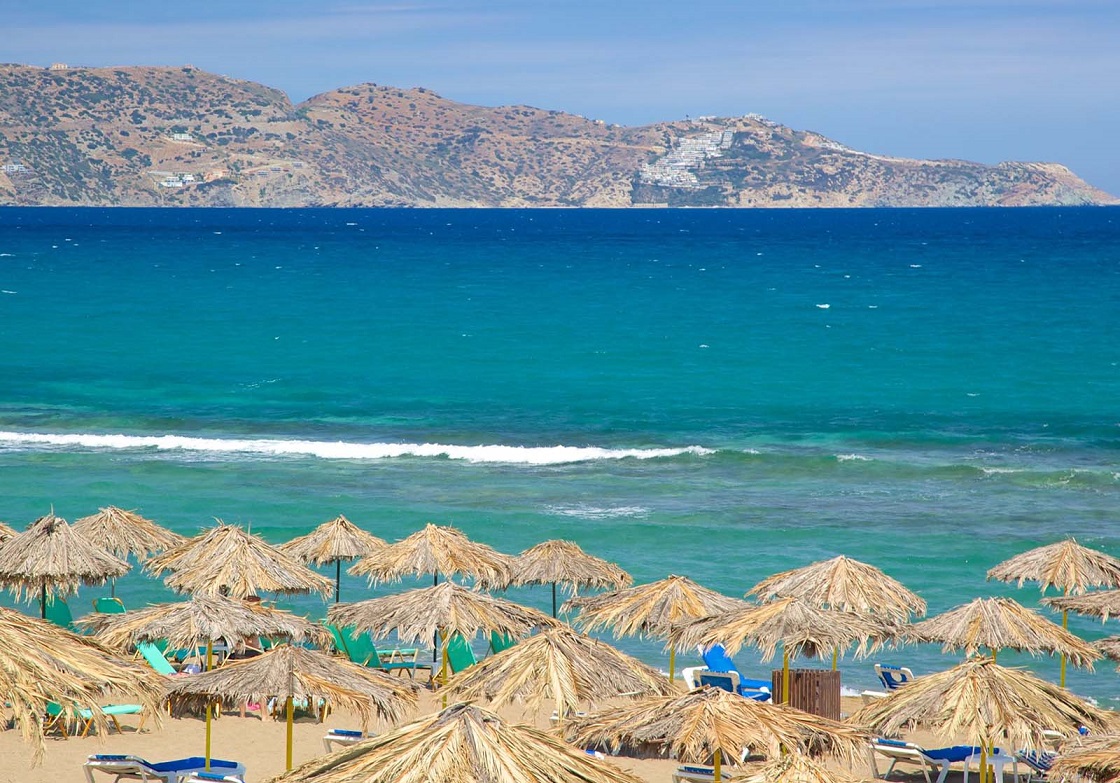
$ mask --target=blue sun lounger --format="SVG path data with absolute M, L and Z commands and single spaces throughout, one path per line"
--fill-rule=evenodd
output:
M 366 734 L 362 731 L 333 728 L 323 737 L 323 744 L 325 749 L 328 753 L 332 751 L 335 744 L 346 746 L 352 745 L 366 738 Z
M 741 674 L 723 646 L 716 644 L 701 650 L 701 656 L 707 668 L 706 672 L 702 669 L 696 672 L 698 684 L 710 685 L 732 691 L 751 699 L 767 702 L 771 697 L 771 681 L 747 678 Z M 731 680 L 729 688 L 727 680 Z
M 964 763 L 972 756 L 980 753 L 981 748 L 973 746 L 956 746 L 934 749 L 926 749 L 914 743 L 883 738 L 874 738 L 871 743 L 872 754 L 871 761 L 875 777 L 886 780 L 893 772 L 897 764 L 911 764 L 919 766 L 926 782 L 931 783 L 930 771 L 940 768 L 935 783 L 944 783 L 952 763 Z M 875 759 L 877 755 L 890 759 L 890 764 L 886 771 L 880 775 Z M 999 753 L 998 747 L 994 752 Z
M 203 773 L 217 776 L 221 779 L 231 777 L 242 780 L 246 771 L 243 763 L 211 758 L 210 769 L 206 770 L 205 758 L 200 756 L 153 763 L 134 755 L 116 754 L 97 754 L 89 756 L 83 766 L 87 782 L 94 783 L 93 771 L 98 770 L 114 776 L 114 782 L 121 780 L 130 780 L 155 781 L 163 783 L 185 783 L 192 774 Z

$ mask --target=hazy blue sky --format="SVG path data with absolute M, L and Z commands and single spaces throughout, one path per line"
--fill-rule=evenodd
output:
M 792 0 L 785 2 L 698 0 L 450 0 L 443 2 L 388 0 L 152 1 L 0 0 L 5 10 L 0 60 L 45 65 L 57 60 L 82 65 L 185 64 L 278 87 L 297 101 L 336 87 L 365 82 L 407 87 L 425 86 L 452 100 L 489 105 L 520 103 L 626 124 L 641 124 L 702 114 L 735 115 L 757 112 L 796 128 L 813 130 L 865 151 L 917 157 L 960 158 L 990 163 L 1006 159 L 1060 161 L 1092 183 L 1120 196 L 1120 0 Z

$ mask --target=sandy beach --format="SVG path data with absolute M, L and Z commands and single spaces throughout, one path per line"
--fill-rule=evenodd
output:
M 88 755 L 99 753 L 133 754 L 154 762 L 201 755 L 204 747 L 204 722 L 200 717 L 164 718 L 160 729 L 146 725 L 137 732 L 137 716 L 122 717 L 123 733 L 66 739 L 56 736 L 47 739 L 42 766 L 32 767 L 33 747 L 21 740 L 17 731 L 0 731 L 0 755 L 6 762 L 0 770 L 0 783 L 78 783 L 83 780 L 82 765 Z M 213 723 L 213 757 L 242 761 L 247 767 L 246 783 L 260 783 L 284 771 L 285 725 L 283 720 L 261 719 L 255 712 L 243 719 L 234 713 L 224 715 Z M 335 712 L 319 724 L 313 717 L 299 713 L 294 726 L 293 759 L 295 766 L 324 752 L 322 738 L 329 728 L 359 728 L 345 713 Z M 609 762 L 633 773 L 649 783 L 669 783 L 678 762 L 665 759 L 638 759 L 621 757 L 608 757 Z M 515 707 L 499 711 L 507 718 L 546 726 L 547 712 L 539 720 Z M 424 692 L 416 716 L 439 710 L 439 695 Z M 857 780 L 873 780 L 870 764 L 859 764 L 849 772 Z M 845 714 L 859 708 L 859 698 L 845 698 L 842 705 Z M 919 731 L 915 740 L 936 747 L 937 738 Z M 95 780 L 112 781 L 109 776 L 97 772 Z M 951 774 L 949 781 L 961 778 Z

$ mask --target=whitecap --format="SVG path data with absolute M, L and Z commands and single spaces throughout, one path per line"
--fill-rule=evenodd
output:
M 822 304 L 817 304 L 816 307 L 820 309 L 828 309 L 830 308 L 830 304 L 826 303 Z
M 854 454 L 841 454 L 836 456 L 837 461 L 841 462 L 852 461 L 872 461 L 872 458 L 852 453 Z
M 646 517 L 651 509 L 640 506 L 609 506 L 603 507 L 586 504 L 577 504 L 573 505 L 556 505 L 547 507 L 548 512 L 557 515 L 588 519 L 629 518 L 638 517 Z
M 685 455 L 707 455 L 714 451 L 698 446 L 675 448 L 608 448 L 588 446 L 564 446 L 457 445 L 434 443 L 407 443 L 391 442 L 365 443 L 298 440 L 202 438 L 177 435 L 139 436 L 116 434 L 61 433 L 53 434 L 0 431 L 0 446 L 18 447 L 37 446 L 77 447 L 91 449 L 204 452 L 216 455 L 249 454 L 272 456 L 311 456 L 324 459 L 371 460 L 406 457 L 439 458 L 476 463 L 494 463 L 548 465 L 603 460 L 670 458 Z

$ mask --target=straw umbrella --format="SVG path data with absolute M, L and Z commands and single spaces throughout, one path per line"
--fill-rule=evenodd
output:
M 1110 733 L 1105 735 L 1087 737 L 1077 745 L 1063 747 L 1054 761 L 1049 774 L 1050 779 L 1059 780 L 1081 777 L 1099 783 L 1117 783 L 1120 779 L 1120 734 Z
M 320 525 L 307 535 L 296 538 L 280 546 L 279 549 L 303 562 L 319 566 L 332 563 L 336 566 L 335 603 L 339 601 L 340 593 L 341 563 L 388 548 L 387 542 L 361 529 L 343 515 L 339 516 Z
M 512 576 L 513 559 L 483 544 L 471 541 L 460 531 L 451 527 L 427 524 L 424 528 L 402 540 L 364 556 L 348 569 L 349 574 L 367 576 L 371 585 L 398 580 L 410 575 L 418 577 L 433 574 L 433 585 L 438 584 L 440 573 L 447 577 L 457 574 L 494 583 L 508 582 Z
M 593 703 L 601 699 L 624 695 L 631 696 L 668 695 L 676 692 L 672 685 L 656 670 L 603 642 L 561 625 L 547 629 L 487 659 L 454 677 L 447 687 L 451 698 L 467 701 L 485 699 L 497 707 L 515 702 L 523 702 L 532 710 L 539 711 L 545 699 L 551 699 L 561 720 L 580 703 Z
M 147 561 L 144 569 L 157 576 L 166 571 L 171 571 L 164 583 L 178 592 L 208 595 L 224 594 L 241 598 L 268 593 L 292 594 L 314 592 L 326 595 L 330 590 L 330 580 L 312 571 L 292 557 L 239 527 L 218 521 L 215 527 Z
M 799 750 L 775 757 L 740 780 L 744 783 L 855 783 L 855 778 L 847 774 L 829 768 Z
M 10 526 L 0 521 L 0 544 L 12 537 L 17 535 L 17 531 Z
M 395 783 L 521 783 L 526 780 L 547 783 L 643 783 L 639 778 L 564 742 L 552 734 L 530 726 L 513 724 L 486 710 L 469 704 L 460 703 L 386 733 L 328 755 L 311 760 L 269 783 L 347 783 L 391 781 Z
M 1037 582 L 1043 595 L 1050 586 L 1063 591 L 1064 596 L 1079 595 L 1093 588 L 1120 587 L 1120 560 L 1079 544 L 1072 537 L 1063 541 L 1033 549 L 1002 562 L 987 572 L 987 578 L 1007 582 L 1016 582 L 1020 588 L 1026 581 Z M 1066 659 L 1063 653 L 1061 660 L 1059 685 L 1065 687 Z M 1062 627 L 1068 629 L 1068 612 L 1063 610 Z
M 652 697 L 624 706 L 611 708 L 575 720 L 566 728 L 565 735 L 577 745 L 608 746 L 617 751 L 623 746 L 653 746 L 661 752 L 686 762 L 707 763 L 710 758 L 716 767 L 716 781 L 720 779 L 723 762 L 736 763 L 744 749 L 772 758 L 784 751 L 800 750 L 836 756 L 850 762 L 865 751 L 869 735 L 861 729 L 804 712 L 791 707 L 757 702 L 716 688 L 704 687 L 682 695 Z
M 776 574 L 756 584 L 747 594 L 763 601 L 789 596 L 799 598 L 818 607 L 865 613 L 903 623 L 908 622 L 911 615 L 922 616 L 926 610 L 926 602 L 899 582 L 874 566 L 843 556 L 833 558 Z M 837 651 L 834 650 L 832 668 L 837 669 Z
M 1092 670 L 1092 662 L 1101 656 L 1091 645 L 1039 614 L 1008 598 L 980 598 L 904 629 L 907 637 L 917 642 L 942 642 L 944 652 L 962 650 L 969 656 L 985 646 L 995 655 L 999 649 L 1012 649 L 1038 655 L 1042 653 L 1061 654 L 1075 665 Z
M 73 634 L 53 624 L 0 607 L 0 700 L 8 705 L 10 718 L 25 740 L 36 742 L 35 759 L 40 760 L 43 750 L 43 717 L 50 702 L 62 705 L 65 717 L 72 717 L 82 710 L 91 710 L 96 727 L 106 730 L 106 720 L 99 707 L 104 701 L 122 697 L 137 701 L 147 711 L 157 716 L 162 694 L 162 682 L 152 670 L 116 658 L 102 645 L 90 639 Z
M 132 511 L 127 511 L 111 505 L 99 509 L 99 513 L 76 520 L 72 529 L 89 541 L 124 560 L 133 555 L 141 559 L 184 542 L 185 538 L 164 528 Z M 115 596 L 115 578 L 111 583 L 111 595 Z
M 0 544 L 0 582 L 11 589 L 18 600 L 23 595 L 39 595 L 42 617 L 46 617 L 47 595 L 75 593 L 80 584 L 102 584 L 109 578 L 124 575 L 130 568 L 129 564 L 102 550 L 74 532 L 73 528 L 52 512 L 37 520 L 24 531 Z
M 703 617 L 729 612 L 745 606 L 745 602 L 702 587 L 686 577 L 671 575 L 657 582 L 587 597 L 573 598 L 564 604 L 562 611 L 578 608 L 579 614 L 576 623 L 587 632 L 610 628 L 616 638 L 633 635 L 665 639 L 676 626 Z M 675 648 L 670 648 L 669 679 L 673 680 L 675 665 Z
M 707 647 L 716 644 L 724 645 L 729 655 L 733 655 L 747 642 L 760 648 L 763 661 L 770 661 L 780 644 L 783 652 L 782 702 L 788 703 L 790 694 L 790 659 L 799 655 L 822 658 L 834 651 L 859 642 L 858 656 L 897 636 L 898 627 L 862 613 L 821 608 L 797 598 L 785 597 L 757 605 L 750 605 L 736 611 L 703 619 L 674 630 L 670 642 L 681 650 L 696 645 Z
M 407 681 L 340 659 L 319 651 L 291 645 L 282 645 L 256 657 L 227 663 L 216 669 L 178 680 L 169 687 L 168 694 L 173 700 L 209 702 L 216 697 L 234 705 L 249 700 L 263 702 L 273 696 L 283 698 L 286 709 L 286 769 L 292 768 L 293 700 L 306 700 L 308 704 L 317 704 L 320 698 L 356 714 L 366 728 L 375 716 L 393 723 L 401 719 L 404 709 L 416 706 L 417 687 Z
M 963 737 L 979 741 L 985 758 L 997 741 L 1016 747 L 1043 747 L 1044 732 L 1056 731 L 1065 736 L 1077 736 L 1081 726 L 1098 733 L 1109 726 L 1112 719 L 1108 713 L 1023 669 L 1002 667 L 986 656 L 976 656 L 946 671 L 925 675 L 862 708 L 849 718 L 850 722 L 868 727 L 890 737 L 917 722 L 941 734 L 951 742 Z M 981 771 L 987 766 L 982 758 Z
M 617 590 L 630 586 L 633 581 L 630 575 L 614 563 L 588 554 L 574 542 L 562 540 L 549 540 L 524 551 L 515 558 L 512 581 L 508 584 L 516 586 L 535 584 L 552 584 L 552 616 L 557 618 L 557 585 L 563 585 L 573 596 L 579 589 L 592 588 Z M 484 587 L 506 588 L 506 584 L 490 585 L 483 582 Z
M 368 631 L 375 640 L 394 635 L 402 642 L 420 641 L 442 636 L 445 640 L 458 633 L 469 640 L 479 632 L 495 632 L 515 637 L 525 636 L 534 628 L 555 625 L 556 621 L 539 611 L 468 589 L 454 582 L 445 582 L 429 588 L 420 588 L 360 602 L 335 604 L 328 611 L 328 619 L 339 626 L 353 626 L 357 632 Z M 444 644 L 440 680 L 446 682 L 447 654 Z
M 1050 608 L 1063 611 L 1063 618 L 1070 611 L 1082 615 L 1100 618 L 1104 623 L 1111 617 L 1120 617 L 1120 590 L 1102 590 L 1083 594 L 1041 599 L 1041 603 Z

